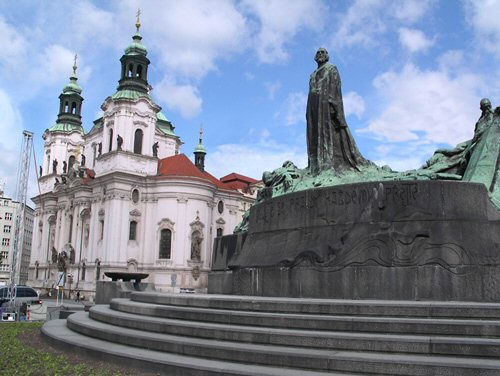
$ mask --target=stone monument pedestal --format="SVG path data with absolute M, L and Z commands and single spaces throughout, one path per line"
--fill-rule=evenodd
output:
M 110 281 L 96 281 L 96 287 L 95 304 L 109 304 L 113 298 L 130 298 L 132 292 L 143 291 L 147 291 L 151 292 L 156 291 L 155 287 L 153 283 L 141 283 L 140 280 L 146 278 L 148 274 L 121 272 L 110 272 L 105 274 L 114 280 Z M 118 281 L 118 279 L 122 279 L 122 281 Z M 136 282 L 132 282 L 133 279 Z
M 216 238 L 208 289 L 209 293 L 269 296 L 352 299 L 500 301 L 500 213 L 491 202 L 483 184 L 439 180 L 441 181 L 390 181 L 352 184 L 306 190 L 268 199 L 251 208 L 248 233 Z

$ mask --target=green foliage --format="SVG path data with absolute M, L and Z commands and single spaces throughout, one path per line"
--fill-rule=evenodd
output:
M 65 355 L 58 355 L 39 349 L 27 346 L 17 338 L 22 333 L 31 332 L 36 333 L 44 323 L 0 323 L 0 375 L 5 376 L 17 375 L 56 376 L 70 375 L 81 376 L 103 376 L 122 375 L 105 369 L 96 369 L 84 363 L 76 364 L 72 364 Z

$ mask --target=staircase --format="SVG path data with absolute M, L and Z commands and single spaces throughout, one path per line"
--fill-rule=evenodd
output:
M 87 312 L 78 312 L 63 320 L 48 321 L 41 330 L 52 344 L 67 348 L 71 347 L 92 355 L 167 375 L 379 375 L 500 375 L 500 304 L 495 303 L 301 299 L 220 295 L 168 294 L 153 292 L 133 292 L 130 299 L 113 299 L 109 305 L 96 305 Z

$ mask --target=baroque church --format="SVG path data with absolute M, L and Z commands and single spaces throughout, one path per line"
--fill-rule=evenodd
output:
M 95 121 L 90 131 L 86 132 L 82 125 L 82 89 L 77 82 L 76 58 L 72 76 L 60 95 L 60 106 L 56 123 L 44 132 L 44 157 L 38 178 L 40 194 L 32 199 L 36 206 L 28 284 L 46 293 L 58 284 L 91 298 L 95 291 L 96 281 L 105 279 L 105 272 L 126 271 L 148 273 L 149 277 L 142 281 L 154 283 L 159 290 L 175 292 L 182 291 L 206 291 L 214 237 L 230 233 L 241 220 L 244 212 L 254 203 L 258 181 L 233 172 L 220 180 L 204 170 L 206 150 L 202 142 L 201 130 L 198 144 L 194 151 L 194 163 L 179 151 L 182 143 L 173 126 L 150 95 L 151 87 L 148 83 L 148 70 L 150 62 L 140 34 L 140 22 L 138 17 L 136 25 L 137 31 L 121 59 L 121 74 L 117 91 L 102 103 L 103 116 Z

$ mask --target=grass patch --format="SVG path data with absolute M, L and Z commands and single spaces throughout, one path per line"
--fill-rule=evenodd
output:
M 35 336 L 40 337 L 40 329 L 43 323 L 0 323 L 0 375 L 5 376 L 23 375 L 43 376 L 61 376 L 65 375 L 86 376 L 110 376 L 114 375 L 119 376 L 131 374 L 113 370 L 93 367 L 91 362 L 78 363 L 72 360 L 67 356 L 28 346 L 19 339 L 20 334 L 25 338 L 31 333 Z

